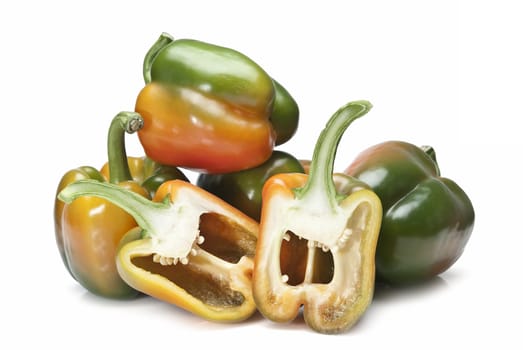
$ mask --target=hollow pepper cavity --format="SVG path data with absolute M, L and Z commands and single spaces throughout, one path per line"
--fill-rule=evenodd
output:
M 159 187 L 152 201 L 113 184 L 82 180 L 69 185 L 60 192 L 59 198 L 67 202 L 83 196 L 97 196 L 116 204 L 136 219 L 140 228 L 131 230 L 122 240 L 116 258 L 116 263 L 120 276 L 132 287 L 146 294 L 175 305 L 209 320 L 224 322 L 236 322 L 248 318 L 256 310 L 252 295 L 251 277 L 258 230 L 258 223 L 217 197 L 192 184 L 179 180 L 167 181 Z
M 388 141 L 373 146 L 361 152 L 347 169 L 345 173 L 357 178 L 369 185 L 379 197 L 383 205 L 384 214 L 376 254 L 376 271 L 378 279 L 395 284 L 414 283 L 423 281 L 440 274 L 452 266 L 462 254 L 473 230 L 475 214 L 472 202 L 463 189 L 450 179 L 441 177 L 434 149 L 430 147 L 421 147 L 402 141 Z
M 275 145 L 287 141 L 296 131 L 299 115 L 298 106 L 288 91 L 270 77 L 259 65 L 238 51 L 190 39 L 175 40 L 164 32 L 146 55 L 144 61 L 144 79 L 146 84 L 137 97 L 135 110 L 144 117 L 144 127 L 138 133 L 140 141 L 147 155 L 159 163 L 190 168 L 201 172 L 223 173 L 247 169 L 261 164 L 269 158 Z
M 317 141 L 308 175 L 302 174 L 279 174 L 271 177 L 263 186 L 260 230 L 255 259 L 253 278 L 253 291 L 256 304 L 261 313 L 269 319 L 278 322 L 286 322 L 296 318 L 302 305 L 304 319 L 313 330 L 323 333 L 338 333 L 351 327 L 363 314 L 373 298 L 375 270 L 375 251 L 382 214 L 379 198 L 359 181 L 340 173 L 333 179 L 333 169 L 336 150 L 343 133 L 352 121 L 368 112 L 372 105 L 365 101 L 357 101 L 348 104 L 338 110 L 331 118 Z

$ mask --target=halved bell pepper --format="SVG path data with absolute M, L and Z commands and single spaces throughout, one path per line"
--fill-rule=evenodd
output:
M 154 160 L 164 164 L 189 168 L 202 172 L 221 173 L 243 170 L 259 165 L 269 158 L 276 142 L 281 143 L 292 137 L 297 127 L 299 108 L 288 92 L 280 85 L 274 82 L 262 68 L 248 57 L 234 50 L 194 40 L 185 39 L 175 40 L 164 32 L 147 54 L 144 61 L 144 77 L 146 84 L 137 97 L 135 109 L 144 117 L 144 128 L 138 132 L 140 141 L 147 155 Z
M 368 184 L 382 201 L 384 211 L 383 220 L 376 253 L 377 279 L 394 284 L 421 282 L 440 274 L 450 268 L 461 256 L 473 230 L 475 214 L 471 201 L 463 189 L 450 179 L 441 177 L 434 149 L 430 147 L 419 147 L 409 143 L 400 141 L 388 141 L 373 146 L 361 152 L 344 172 Z
M 304 170 L 299 160 L 286 152 L 275 150 L 267 161 L 256 167 L 242 171 L 223 174 L 200 174 L 197 179 L 197 185 L 205 190 L 214 194 L 240 210 L 257 221 L 259 221 L 261 212 L 262 202 L 262 190 L 264 182 L 273 175 L 281 173 L 303 173 Z
M 178 180 L 167 181 L 161 185 L 152 201 L 116 185 L 89 180 L 82 180 L 69 185 L 59 193 L 59 198 L 67 202 L 86 196 L 100 197 L 117 205 L 134 217 L 140 228 L 132 230 L 122 239 L 116 260 L 119 275 L 132 287 L 144 293 L 187 310 L 208 320 L 226 322 L 236 322 L 248 318 L 256 310 L 252 295 L 251 277 L 258 230 L 258 223 L 217 197 L 192 184 Z
M 136 296 L 138 292 L 126 284 L 120 277 L 117 271 L 115 262 L 116 248 L 122 236 L 130 229 L 136 226 L 134 219 L 122 210 L 108 202 L 94 197 L 84 197 L 67 204 L 55 198 L 54 209 L 55 235 L 57 245 L 64 264 L 73 277 L 85 288 L 91 292 L 105 297 L 116 298 L 128 298 Z M 147 192 L 131 179 L 124 147 L 124 137 L 126 132 L 132 133 L 138 130 L 142 125 L 142 118 L 134 112 L 123 112 L 114 117 L 109 129 L 108 142 L 108 151 L 109 165 L 112 169 L 109 181 L 146 197 Z M 91 179 L 98 182 L 106 181 L 102 174 L 94 168 L 89 166 L 84 166 L 68 171 L 62 178 L 57 189 L 57 194 L 69 184 L 82 179 Z
M 335 182 L 333 175 L 334 160 L 337 146 L 345 130 L 352 121 L 368 112 L 372 105 L 365 101 L 357 101 L 348 104 L 338 110 L 331 118 L 317 141 L 310 167 L 310 174 L 279 174 L 270 178 L 264 185 L 260 230 L 255 259 L 253 278 L 253 291 L 256 304 L 261 313 L 269 319 L 278 322 L 286 322 L 296 318 L 302 305 L 304 319 L 313 330 L 323 333 L 338 333 L 351 327 L 362 315 L 372 300 L 375 276 L 375 251 L 382 214 L 379 198 L 359 181 L 339 173 Z

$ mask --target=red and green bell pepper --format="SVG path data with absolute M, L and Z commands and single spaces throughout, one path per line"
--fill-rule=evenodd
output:
M 433 148 L 427 147 L 421 148 L 407 142 L 391 141 L 375 145 L 363 151 L 344 172 L 359 179 L 370 186 L 381 200 L 384 209 L 383 218 L 376 254 L 377 278 L 392 283 L 413 283 L 423 281 L 440 274 L 452 266 L 462 254 L 473 230 L 475 215 L 473 206 L 470 199 L 461 187 L 451 180 L 441 176 Z
M 146 84 L 137 97 L 135 109 L 144 119 L 144 127 L 138 133 L 140 141 L 147 155 L 154 160 L 164 164 L 189 168 L 202 172 L 221 173 L 243 170 L 260 165 L 269 158 L 275 145 L 287 141 L 295 133 L 298 123 L 298 106 L 289 93 L 269 76 L 259 65 L 238 51 L 194 40 L 184 39 L 174 40 L 164 32 L 147 54 L 144 61 L 144 77 Z

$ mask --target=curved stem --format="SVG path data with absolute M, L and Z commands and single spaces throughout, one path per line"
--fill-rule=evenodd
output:
M 157 40 L 151 47 L 146 54 L 143 64 L 143 77 L 146 84 L 151 83 L 151 70 L 154 59 L 161 50 L 166 46 L 171 43 L 174 39 L 170 34 L 163 32 Z
M 154 221 L 164 209 L 168 209 L 169 204 L 162 202 L 154 202 L 136 193 L 114 184 L 92 180 L 80 180 L 67 186 L 58 194 L 58 198 L 66 203 L 69 203 L 78 198 L 84 196 L 92 196 L 104 199 L 116 205 L 125 211 L 134 218 L 138 225 L 145 231 L 151 233 L 157 230 L 155 221 Z
M 124 181 L 132 180 L 128 164 L 125 146 L 125 134 L 127 133 L 131 134 L 139 130 L 143 127 L 143 119 L 137 112 L 126 112 L 124 111 L 117 114 L 113 119 L 109 128 L 107 145 L 108 155 L 108 160 L 110 177 L 109 181 L 112 183 L 118 183 Z
M 431 146 L 427 145 L 420 146 L 420 148 L 426 155 L 428 155 L 433 162 L 436 169 L 438 176 L 440 173 L 440 171 L 439 166 L 437 161 L 435 149 Z
M 436 153 L 433 147 L 428 145 L 419 146 L 421 147 L 419 148 L 424 152 L 436 163 L 437 163 L 436 157 Z
M 317 141 L 310 166 L 308 179 L 304 187 L 297 192 L 297 197 L 303 199 L 308 196 L 319 205 L 327 204 L 332 208 L 336 207 L 337 201 L 335 185 L 332 177 L 335 157 L 338 145 L 344 132 L 353 121 L 367 113 L 372 107 L 371 103 L 367 101 L 355 101 L 347 104 L 339 109 L 329 120 L 320 135 Z

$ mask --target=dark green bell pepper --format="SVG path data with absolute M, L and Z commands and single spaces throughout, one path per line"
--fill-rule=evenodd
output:
M 304 169 L 300 161 L 288 153 L 280 151 L 273 151 L 271 157 L 265 162 L 257 167 L 241 171 L 223 174 L 200 174 L 197 180 L 197 185 L 207 191 L 216 195 L 252 218 L 259 222 L 262 204 L 262 189 L 266 180 L 273 175 L 283 173 L 304 173 Z
M 296 102 L 287 90 L 279 83 L 273 79 L 275 91 L 275 97 L 271 114 L 269 119 L 276 133 L 275 145 L 280 145 L 290 140 L 297 130 L 299 122 L 299 108 Z
M 382 201 L 383 211 L 383 219 L 376 254 L 376 275 L 379 280 L 395 284 L 419 282 L 440 274 L 452 266 L 462 254 L 472 232 L 475 218 L 474 208 L 467 194 L 454 181 L 440 176 L 440 171 L 436 160 L 434 148 L 428 147 L 421 148 L 406 142 L 390 141 L 373 146 L 362 152 L 346 170 L 346 174 L 355 177 L 369 185 Z

